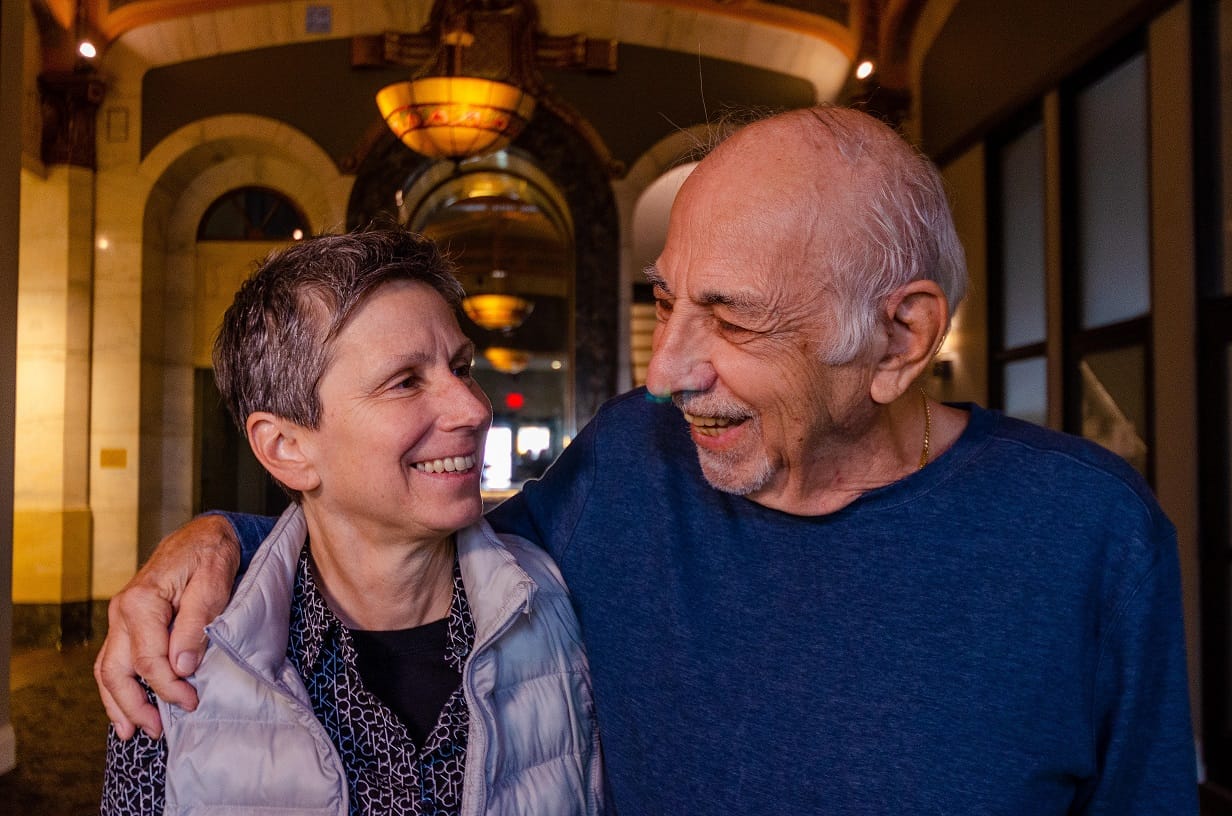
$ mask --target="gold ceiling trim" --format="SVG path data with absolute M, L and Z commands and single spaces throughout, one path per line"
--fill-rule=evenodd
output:
M 84 0 L 88 17 L 107 42 L 113 41 L 127 32 L 140 27 L 178 18 L 249 6 L 279 4 L 286 0 L 132 0 L 116 5 L 108 0 Z
M 753 0 L 735 3 L 725 3 L 714 0 L 631 0 L 639 4 L 691 10 L 707 16 L 724 17 L 778 28 L 823 40 L 837 48 L 849 58 L 854 58 L 857 48 L 853 30 L 842 23 L 826 16 Z M 133 0 L 120 4 L 113 9 L 110 0 L 84 0 L 85 15 L 108 42 L 135 28 L 176 18 L 246 6 L 285 4 L 286 0 Z M 46 5 L 61 25 L 67 28 L 71 25 L 74 3 L 69 0 L 45 0 Z
M 636 0 L 641 3 L 655 6 L 679 8 L 699 12 L 706 16 L 722 17 L 777 28 L 824 41 L 833 46 L 849 59 L 854 59 L 859 47 L 852 28 L 832 18 L 779 5 L 748 0 L 744 2 L 726 3 L 715 0 Z

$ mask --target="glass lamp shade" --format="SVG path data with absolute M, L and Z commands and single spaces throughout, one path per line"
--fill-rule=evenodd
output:
M 494 331 L 508 331 L 521 325 L 533 311 L 534 303 L 516 295 L 493 293 L 474 295 L 464 298 L 462 302 L 463 310 L 472 321 L 483 328 Z
M 378 108 L 390 128 L 411 149 L 428 157 L 457 159 L 496 151 L 505 146 L 520 133 L 533 113 L 536 100 L 516 85 L 474 77 L 431 76 L 392 84 L 380 90 L 376 97 Z
M 530 352 L 524 350 L 505 347 L 489 347 L 482 352 L 484 356 L 496 371 L 511 375 L 517 374 L 525 370 L 529 365 L 531 358 Z

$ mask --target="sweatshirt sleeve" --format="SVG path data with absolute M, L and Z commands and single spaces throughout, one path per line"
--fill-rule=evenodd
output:
M 603 415 L 602 410 L 578 435 L 539 479 L 527 482 L 518 493 L 488 513 L 487 518 L 496 531 L 520 536 L 537 544 L 559 562 L 564 558 L 593 482 L 595 440 Z
M 1121 605 L 1101 643 L 1093 697 L 1092 726 L 1096 764 L 1096 774 L 1080 792 L 1085 805 L 1074 812 L 1123 816 L 1138 814 L 1197 814 L 1197 762 L 1190 715 L 1179 571 L 1175 533 L 1170 531 L 1156 539 L 1155 558 Z
M 270 534 L 277 522 L 277 517 L 253 515 L 228 511 L 211 511 L 205 515 L 221 515 L 230 523 L 240 543 L 241 561 L 237 579 L 245 573 L 253 557 L 263 541 Z

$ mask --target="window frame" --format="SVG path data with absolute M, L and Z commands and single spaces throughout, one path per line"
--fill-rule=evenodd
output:
M 1008 364 L 1029 359 L 1044 358 L 1047 365 L 1047 324 L 1050 318 L 1047 312 L 1047 246 L 1043 247 L 1046 267 L 1041 271 L 1044 288 L 1046 329 L 1044 339 L 1008 348 L 1005 343 L 1006 333 L 1004 239 L 1006 215 L 1002 206 L 1004 186 L 1001 170 L 1001 160 L 1004 150 L 1033 127 L 1044 126 L 1043 105 L 1038 101 L 1025 107 L 988 138 L 985 154 L 987 257 L 986 262 L 988 289 L 988 388 L 990 407 L 1004 411 L 1006 403 L 1005 387 L 1006 383 L 1005 369 Z M 1041 157 L 1041 169 L 1046 187 L 1047 155 Z M 1040 202 L 1046 224 L 1048 201 Z
M 1062 430 L 1082 436 L 1083 420 L 1081 363 L 1087 355 L 1138 347 L 1143 351 L 1142 383 L 1144 408 L 1142 438 L 1146 445 L 1145 478 L 1153 486 L 1155 481 L 1154 384 L 1152 326 L 1154 304 L 1149 302 L 1145 315 L 1094 328 L 1082 328 L 1082 281 L 1077 103 L 1082 93 L 1136 57 L 1141 56 L 1145 61 L 1148 80 L 1143 102 L 1150 108 L 1149 74 L 1150 58 L 1145 30 L 1139 30 L 1123 39 L 1060 83 L 1060 182 L 1063 192 L 1060 199 L 1061 279 L 1061 314 Z M 1150 146 L 1148 140 L 1146 178 L 1148 204 L 1150 199 Z M 1148 273 L 1152 278 L 1155 273 L 1148 253 Z M 1149 115 L 1147 121 L 1149 141 Z

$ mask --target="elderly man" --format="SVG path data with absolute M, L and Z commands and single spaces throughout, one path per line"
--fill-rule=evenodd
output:
M 590 656 L 614 804 L 625 814 L 827 813 L 1179 814 L 1196 812 L 1195 764 L 1190 730 L 1174 530 L 1134 471 L 1099 447 L 973 407 L 932 403 L 914 384 L 938 347 L 965 286 L 962 257 L 936 170 L 883 125 L 853 110 L 815 109 L 783 114 L 740 129 L 702 161 L 676 197 L 664 253 L 648 274 L 657 295 L 658 323 L 647 387 L 605 405 L 546 475 L 489 516 L 493 526 L 538 540 L 557 560 L 574 597 Z M 196 535 L 181 531 L 112 604 L 112 631 L 96 668 L 110 714 L 124 729 L 159 727 L 134 690 L 133 666 L 160 692 L 191 705 L 193 692 L 172 672 L 168 652 L 186 676 L 199 658 L 199 624 L 224 604 L 236 557 L 227 525 L 205 519 Z M 169 649 L 164 629 L 174 604 L 182 610 Z

